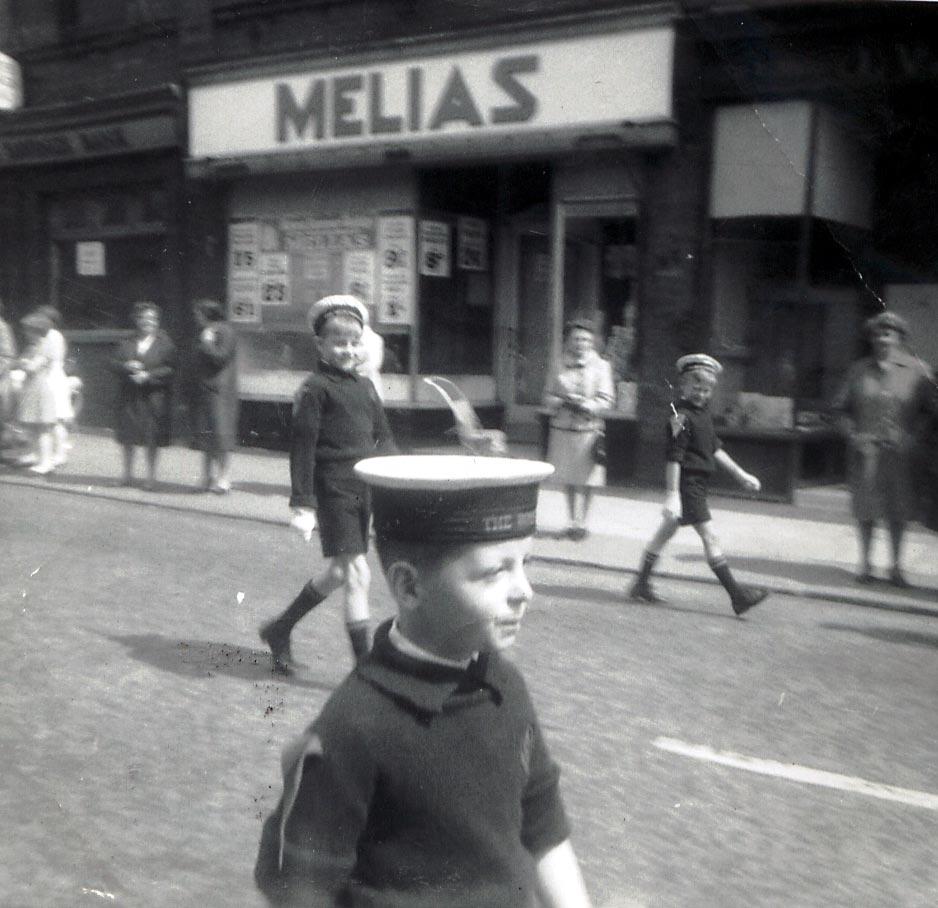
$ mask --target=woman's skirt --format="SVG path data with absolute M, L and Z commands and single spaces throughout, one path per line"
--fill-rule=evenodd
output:
M 601 434 L 599 430 L 592 429 L 580 430 L 563 429 L 551 426 L 549 436 L 547 460 L 556 468 L 551 481 L 564 485 L 587 487 L 600 487 L 606 485 L 606 467 L 594 461 L 594 446 L 596 438 Z
M 870 522 L 880 520 L 903 522 L 913 519 L 915 512 L 911 483 L 911 459 L 909 454 L 897 448 L 865 445 L 861 448 L 850 451 L 850 483 L 854 516 L 860 522 Z

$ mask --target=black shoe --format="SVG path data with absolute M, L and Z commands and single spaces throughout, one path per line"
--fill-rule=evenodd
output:
M 276 619 L 261 626 L 259 633 L 261 640 L 270 648 L 272 656 L 272 670 L 289 676 L 299 666 L 292 658 L 289 632 L 285 632 L 280 628 Z
M 648 581 L 637 580 L 630 589 L 630 598 L 654 604 L 666 601 L 655 593 L 656 592 Z
M 567 537 L 573 541 L 583 541 L 588 535 L 588 530 L 582 526 L 573 526 L 567 530 Z
M 898 567 L 894 567 L 890 573 L 889 578 L 889 583 L 894 586 L 900 589 L 907 589 L 911 588 L 911 585 Z
M 734 613 L 738 616 L 743 614 L 750 609 L 764 600 L 769 594 L 767 590 L 762 588 L 744 588 L 741 596 L 732 599 L 731 603 Z
M 862 585 L 868 585 L 876 582 L 876 578 L 869 570 L 856 575 L 856 582 Z

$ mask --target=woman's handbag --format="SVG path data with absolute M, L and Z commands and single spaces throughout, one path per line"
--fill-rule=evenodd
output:
M 596 436 L 593 441 L 591 453 L 593 461 L 598 465 L 605 466 L 607 462 L 606 437 L 604 432 L 600 431 Z

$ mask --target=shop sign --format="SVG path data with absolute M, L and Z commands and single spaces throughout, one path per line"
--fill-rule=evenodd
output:
M 285 247 L 289 252 L 340 251 L 355 249 L 373 249 L 375 245 L 374 218 L 332 219 L 317 219 L 306 217 L 288 216 L 281 219 L 280 223 Z
M 4 53 L 0 53 L 0 110 L 11 111 L 19 109 L 22 105 L 23 96 L 21 68 L 17 61 Z
M 343 286 L 344 292 L 358 298 L 366 307 L 371 308 L 374 304 L 374 284 L 375 254 L 371 249 L 362 251 L 347 251 L 344 255 L 344 277 Z
M 450 258 L 450 227 L 446 222 L 430 221 L 421 220 L 420 224 L 419 243 L 419 273 L 424 276 L 441 277 L 449 277 L 451 273 Z
M 672 119 L 674 28 L 663 26 L 553 41 L 522 43 L 497 49 L 438 55 L 350 68 L 302 71 L 282 77 L 268 76 L 192 86 L 189 95 L 190 154 L 193 159 L 375 144 L 393 144 L 564 129 L 616 128 L 625 123 L 638 124 Z
M 460 269 L 471 271 L 488 271 L 488 241 L 487 222 L 481 219 L 470 217 L 459 217 L 457 223 L 457 264 Z
M 177 144 L 174 119 L 169 115 L 123 121 L 116 123 L 79 128 L 0 137 L 0 166 L 35 163 L 45 161 L 81 159 L 125 154 L 163 147 L 170 147 Z
M 407 216 L 395 216 L 378 218 L 379 291 L 377 320 L 383 324 L 412 325 L 414 318 L 415 279 L 414 259 L 415 233 L 414 218 Z
M 106 276 L 105 243 L 100 241 L 84 241 L 76 243 L 76 274 L 80 276 Z

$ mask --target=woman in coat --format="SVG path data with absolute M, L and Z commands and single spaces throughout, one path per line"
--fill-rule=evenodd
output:
M 137 446 L 145 446 L 148 472 L 143 489 L 152 490 L 155 486 L 159 448 L 171 443 L 172 383 L 176 365 L 176 349 L 170 338 L 160 327 L 160 309 L 152 302 L 138 302 L 133 307 L 135 334 L 120 344 L 111 364 L 120 381 L 117 399 L 115 435 L 123 450 L 123 486 L 132 485 L 135 450 Z
M 854 363 L 835 401 L 835 409 L 840 412 L 848 440 L 848 469 L 853 511 L 858 527 L 860 547 L 860 562 L 857 581 L 866 584 L 872 582 L 871 548 L 875 523 L 883 520 L 888 528 L 891 544 L 892 567 L 888 576 L 889 582 L 902 589 L 909 586 L 901 567 L 902 546 L 907 522 L 915 516 L 915 503 L 911 478 L 913 430 L 920 407 L 919 385 L 928 370 L 905 348 L 909 327 L 899 315 L 886 311 L 868 320 L 865 326 L 873 354 Z
M 611 367 L 594 349 L 594 332 L 590 321 L 576 320 L 565 324 L 563 335 L 563 361 L 558 370 L 549 381 L 544 396 L 544 403 L 551 413 L 547 460 L 555 467 L 554 479 L 565 486 L 570 525 L 566 533 L 570 539 L 581 540 L 587 536 L 586 522 L 593 489 L 605 485 L 605 465 L 597 447 L 601 443 L 604 424 L 599 412 L 612 406 L 614 399 L 614 388 Z
M 231 489 L 230 468 L 230 455 L 237 443 L 239 401 L 237 383 L 237 335 L 233 327 L 224 320 L 224 312 L 220 304 L 214 300 L 202 299 L 195 303 L 194 314 L 199 333 L 196 340 L 194 361 L 195 383 L 192 413 L 194 445 L 203 452 L 203 488 L 218 494 L 226 494 Z

